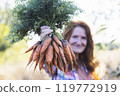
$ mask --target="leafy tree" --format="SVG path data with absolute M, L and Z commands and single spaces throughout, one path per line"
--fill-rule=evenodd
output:
M 11 11 L 9 7 L 8 6 L 7 1 L 5 4 L 5 8 L 3 9 L 4 8 L 0 8 L 0 51 L 5 51 L 9 46 L 10 48 L 10 45 L 8 41 L 4 39 L 6 38 L 3 37 L 7 36 L 10 30 L 10 27 L 9 23 L 10 25 L 11 15 Z

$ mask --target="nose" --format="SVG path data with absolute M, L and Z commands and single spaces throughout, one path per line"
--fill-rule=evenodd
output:
M 82 43 L 81 38 L 78 38 L 77 42 L 75 42 L 79 45 L 83 44 Z

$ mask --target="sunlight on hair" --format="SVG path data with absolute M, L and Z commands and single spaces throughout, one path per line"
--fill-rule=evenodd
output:
M 103 78 L 105 74 L 105 65 L 103 64 L 99 64 L 101 65 L 97 66 L 95 70 L 92 74 L 95 80 L 99 80 L 103 79 Z

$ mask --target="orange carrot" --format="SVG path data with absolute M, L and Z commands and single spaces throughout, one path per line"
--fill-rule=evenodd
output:
M 67 62 L 62 48 L 60 46 L 59 49 L 60 55 L 64 63 L 63 62 L 64 67 L 64 71 L 66 74 L 67 70 Z
M 40 54 L 40 51 L 42 47 L 42 44 L 39 44 L 35 50 L 33 57 L 33 61 L 36 61 L 38 58 Z
M 53 66 L 51 61 L 50 66 L 50 73 L 52 77 L 53 71 L 52 73 Z
M 40 52 L 40 55 L 45 52 L 45 51 L 48 47 L 51 42 L 52 38 L 51 37 L 47 37 L 44 41 L 43 45 Z
M 58 68 L 62 71 L 64 71 L 63 66 L 63 64 L 60 56 L 58 54 L 57 65 L 58 63 Z
M 54 48 L 57 53 L 58 55 L 59 53 L 59 49 L 56 43 L 54 42 L 56 41 L 52 41 L 53 48 Z
M 71 64 L 72 70 L 73 68 L 73 63 L 71 54 L 69 48 L 67 40 L 63 40 L 62 42 L 63 44 L 64 54 L 65 52 L 66 56 L 69 56 L 66 58 L 70 58 L 68 60 Z
M 27 66 L 32 62 L 33 56 L 35 50 L 35 48 L 32 52 L 28 62 Z
M 62 47 L 62 43 L 61 42 L 56 35 L 53 35 L 53 39 L 54 39 L 56 43 Z
M 45 54 L 43 54 L 40 56 L 39 63 L 39 70 L 40 68 L 40 71 L 43 66 L 45 59 Z
M 26 53 L 36 48 L 38 44 L 42 43 L 39 41 L 31 47 L 26 51 L 24 52 Z
M 48 67 L 48 72 L 51 73 L 50 68 L 50 63 L 49 65 L 46 61 L 47 69 Z
M 39 56 L 37 60 L 36 61 L 36 63 L 34 69 L 34 73 L 35 71 L 39 61 Z
M 58 57 L 56 52 L 54 52 L 54 58 L 53 63 L 56 67 L 58 71 L 57 61 L 57 57 Z
M 49 45 L 47 50 L 46 51 L 46 55 L 45 53 L 46 58 L 46 62 L 49 64 L 52 63 L 54 53 L 53 55 L 53 46 L 51 45 Z
M 73 52 L 70 44 L 68 42 L 69 49 L 72 57 L 75 64 L 77 65 L 76 57 L 75 56 L 74 52 Z
M 59 49 L 60 55 L 63 60 L 66 65 L 67 63 L 66 58 L 65 58 L 63 50 L 60 46 Z

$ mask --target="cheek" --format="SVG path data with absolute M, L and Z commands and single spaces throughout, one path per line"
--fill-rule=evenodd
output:
M 85 47 L 87 44 L 87 40 L 83 40 L 82 42 Z
M 71 45 L 73 42 L 73 41 L 70 37 L 69 42 Z
M 71 45 L 75 43 L 77 41 L 73 38 L 71 38 L 70 37 L 69 42 Z

